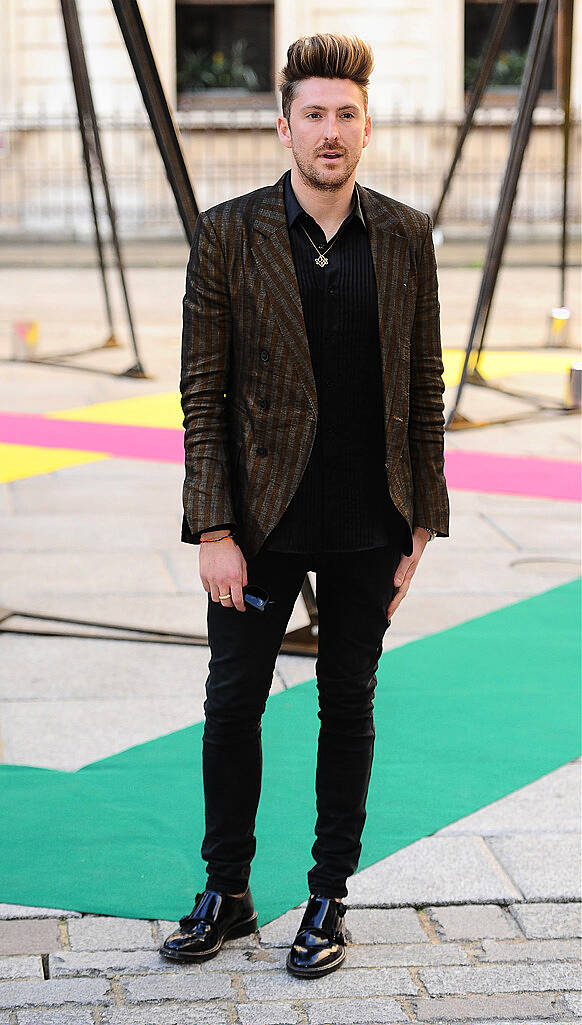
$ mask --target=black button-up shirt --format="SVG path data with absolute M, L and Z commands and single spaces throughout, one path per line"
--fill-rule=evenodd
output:
M 313 448 L 301 482 L 283 516 L 265 540 L 264 547 L 274 550 L 300 552 L 361 550 L 400 541 L 405 522 L 390 499 L 385 466 L 385 438 L 376 279 L 367 229 L 356 186 L 351 210 L 332 239 L 327 242 L 323 230 L 298 202 L 288 172 L 283 186 L 291 247 L 301 298 L 318 399 L 318 418 Z M 323 266 L 316 264 L 320 254 L 325 254 Z

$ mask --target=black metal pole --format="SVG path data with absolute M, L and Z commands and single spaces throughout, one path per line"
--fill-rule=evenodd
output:
M 539 93 L 542 72 L 549 49 L 557 0 L 539 0 L 529 45 L 520 92 L 517 115 L 513 125 L 510 140 L 510 150 L 488 247 L 480 288 L 460 379 L 453 406 L 447 417 L 446 427 L 450 426 L 455 416 L 466 379 L 473 350 L 477 345 L 477 354 L 471 371 L 475 371 L 481 354 L 496 281 L 506 239 L 508 226 L 515 198 L 522 162 L 530 132 L 533 112 Z
M 563 22 L 564 28 L 562 65 L 563 69 L 562 91 L 563 97 L 563 179 L 562 212 L 561 252 L 560 265 L 560 306 L 564 307 L 566 303 L 567 234 L 567 219 L 570 127 L 571 99 L 571 82 L 573 31 L 573 16 L 574 0 L 563 0 Z
M 100 141 L 99 128 L 93 101 L 77 9 L 76 0 L 61 0 L 61 4 L 70 53 L 72 57 L 71 64 L 74 78 L 76 74 L 79 85 L 78 91 L 83 107 L 82 114 L 86 131 L 89 127 L 91 134 L 91 144 L 99 168 L 111 230 L 112 238 L 130 332 L 131 341 L 136 363 L 126 371 L 125 375 L 138 377 L 146 376 L 140 358 L 120 247 L 116 226 L 116 216 L 110 193 L 105 163 Z
M 178 133 L 160 78 L 137 0 L 111 0 L 135 74 L 165 168 L 169 183 L 172 188 L 187 240 L 191 244 L 199 210 L 187 169 Z
M 440 197 L 432 214 L 433 224 L 436 226 L 447 193 L 466 138 L 472 125 L 475 111 L 479 105 L 491 73 L 492 67 L 517 0 L 504 0 L 503 4 L 498 6 L 487 42 L 481 66 L 468 103 L 463 123 L 460 127 L 454 152 L 449 169 L 444 181 Z
M 72 78 L 76 102 L 79 126 L 82 143 L 83 155 L 89 192 L 95 232 L 95 238 L 102 283 L 107 319 L 109 326 L 109 340 L 114 339 L 114 331 L 113 318 L 106 273 L 104 254 L 94 189 L 91 158 L 86 121 L 86 101 L 83 91 L 82 76 L 79 72 L 78 61 L 78 42 L 71 17 L 67 5 L 61 0 L 61 5 Z

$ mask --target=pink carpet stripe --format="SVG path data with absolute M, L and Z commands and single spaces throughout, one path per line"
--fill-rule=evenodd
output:
M 104 453 L 123 458 L 179 463 L 183 462 L 183 431 L 175 429 L 135 426 L 54 419 L 36 415 L 0 413 L 0 442 L 56 448 L 65 448 Z M 581 468 L 578 462 L 457 450 L 450 450 L 446 457 L 446 474 L 448 486 L 453 489 L 577 501 L 581 493 Z
M 117 457 L 167 462 L 182 462 L 184 453 L 182 431 L 174 429 L 123 425 L 52 419 L 41 416 L 1 413 L 0 418 L 0 442 L 33 445 L 54 448 L 72 448 L 109 454 Z
M 577 462 L 479 452 L 452 450 L 447 453 L 445 465 L 447 484 L 452 489 L 516 495 L 571 501 L 578 501 L 581 496 L 581 464 Z

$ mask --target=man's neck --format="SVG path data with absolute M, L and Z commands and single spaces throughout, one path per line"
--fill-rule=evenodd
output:
M 296 166 L 291 167 L 291 184 L 298 200 L 303 208 L 321 227 L 327 239 L 332 238 L 351 210 L 355 179 L 355 173 L 338 191 L 327 191 L 314 189 L 307 185 L 302 178 Z

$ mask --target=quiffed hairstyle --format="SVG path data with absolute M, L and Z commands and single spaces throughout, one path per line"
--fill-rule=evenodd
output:
M 291 105 L 299 82 L 312 77 L 349 79 L 360 87 L 366 113 L 368 104 L 368 95 L 367 88 L 373 67 L 373 54 L 369 45 L 357 36 L 349 36 L 342 34 L 322 33 L 311 36 L 303 37 L 292 43 L 287 52 L 287 63 L 280 73 L 279 86 L 282 96 L 282 107 L 283 115 L 289 123 Z

